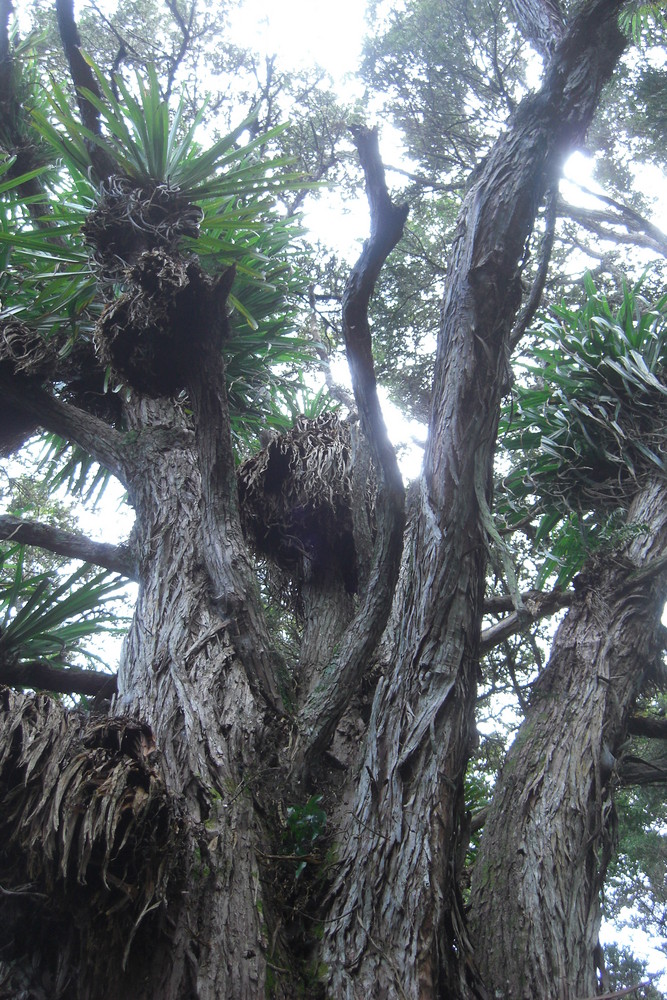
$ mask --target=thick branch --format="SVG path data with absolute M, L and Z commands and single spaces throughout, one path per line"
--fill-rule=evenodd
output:
M 557 213 L 557 189 L 555 186 L 548 192 L 545 213 L 545 231 L 540 243 L 538 267 L 533 281 L 527 301 L 517 319 L 510 336 L 510 348 L 514 349 L 523 336 L 536 313 L 541 301 L 545 285 L 554 242 Z
M 56 0 L 57 21 L 64 52 L 67 59 L 72 79 L 75 86 L 79 108 L 83 125 L 91 132 L 99 136 L 100 132 L 99 110 L 85 97 L 83 90 L 88 90 L 97 97 L 101 97 L 97 81 L 91 67 L 82 54 L 81 41 L 75 20 L 73 0 Z M 86 141 L 89 155 L 100 180 L 115 172 L 115 163 L 108 153 L 96 143 Z
M 0 374 L 0 400 L 33 418 L 38 425 L 80 446 L 121 481 L 125 486 L 132 460 L 132 454 L 126 438 L 100 419 L 70 404 L 64 403 L 29 380 Z
M 13 540 L 25 544 L 37 546 L 66 557 L 77 559 L 99 566 L 133 580 L 138 580 L 138 571 L 133 554 L 128 546 L 97 542 L 78 532 L 69 532 L 48 524 L 32 521 L 27 521 L 8 515 L 0 515 L 0 538 Z
M 480 641 L 480 655 L 484 655 L 500 643 L 515 634 L 524 630 L 530 624 L 553 613 L 561 608 L 569 606 L 572 596 L 572 592 L 555 591 L 548 593 L 532 591 L 524 599 L 524 610 L 510 614 L 498 622 L 482 630 Z M 507 601 L 512 600 L 508 595 Z
M 91 697 L 102 695 L 109 698 L 116 692 L 116 675 L 70 667 L 59 668 L 46 661 L 36 660 L 21 662 L 0 662 L 0 683 L 8 686 L 68 694 L 79 694 Z
M 234 277 L 234 270 L 230 268 L 211 283 L 202 283 L 200 290 L 199 315 L 191 319 L 193 335 L 193 358 L 188 381 L 188 391 L 194 416 L 197 453 L 203 492 L 202 518 L 205 535 L 204 553 L 214 600 L 223 618 L 232 622 L 233 638 L 253 687 L 274 707 L 280 708 L 282 701 L 278 676 L 281 668 L 278 655 L 270 638 L 253 583 L 255 576 L 243 537 L 239 515 L 236 473 L 226 389 L 223 344 L 227 335 L 226 302 Z
M 11 49 L 9 33 L 9 22 L 14 6 L 11 0 L 0 0 L 0 121 L 7 152 L 17 158 L 6 177 L 18 177 L 42 166 L 44 162 L 40 155 L 40 147 L 34 143 L 34 135 L 28 137 L 21 125 L 25 111 L 17 94 L 16 87 L 18 76 Z M 48 227 L 47 216 L 51 214 L 39 177 L 34 177 L 19 184 L 17 190 L 22 196 L 35 224 L 40 227 Z
M 300 716 L 304 756 L 313 756 L 325 747 L 359 682 L 364 668 L 382 633 L 388 617 L 399 572 L 405 523 L 405 493 L 394 450 L 389 440 L 378 400 L 368 316 L 368 305 L 383 264 L 401 237 L 408 212 L 408 205 L 394 206 L 388 192 L 378 144 L 377 131 L 358 128 L 353 133 L 365 176 L 371 219 L 371 234 L 348 279 L 343 298 L 343 330 L 355 398 L 363 429 L 383 478 L 377 502 L 377 532 L 371 571 L 364 601 L 340 643 L 338 653 L 304 706 Z
M 514 11 L 519 28 L 524 36 L 542 56 L 548 59 L 565 34 L 565 22 L 558 0 L 511 0 L 511 6 Z
M 0 65 L 9 61 L 9 20 L 13 10 L 13 5 L 12 0 L 0 0 Z M 4 83 L 4 74 L 2 78 Z
M 624 757 L 620 763 L 619 770 L 619 776 L 622 784 L 635 786 L 639 785 L 667 783 L 667 756 L 649 761 L 634 756 Z
M 636 736 L 667 740 L 667 717 L 655 717 L 634 715 L 630 717 L 628 724 L 628 734 Z
M 524 605 L 529 606 L 535 604 L 540 607 L 544 604 L 546 614 L 550 613 L 558 608 L 570 606 L 574 591 L 556 590 L 549 592 L 534 589 L 521 593 L 521 600 Z M 484 600 L 483 610 L 484 614 L 494 614 L 514 610 L 516 598 L 511 595 L 492 595 Z

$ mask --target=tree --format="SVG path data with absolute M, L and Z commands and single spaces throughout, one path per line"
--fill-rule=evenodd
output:
M 425 467 L 407 502 L 378 403 L 368 304 L 385 261 L 402 236 L 408 209 L 389 198 L 375 131 L 357 125 L 353 132 L 370 204 L 371 234 L 344 287 L 342 322 L 360 427 L 327 412 L 267 431 L 260 451 L 237 467 L 234 441 L 249 441 L 280 392 L 292 399 L 289 373 L 304 347 L 288 335 L 290 300 L 304 284 L 290 267 L 291 223 L 272 209 L 272 198 L 299 183 L 279 162 L 261 159 L 272 137 L 258 134 L 242 146 L 251 118 L 203 152 L 180 105 L 171 120 L 154 70 L 133 87 L 119 75 L 112 85 L 82 56 L 71 2 L 58 0 L 56 10 L 80 115 L 74 115 L 66 91 L 52 84 L 48 109 L 9 37 L 8 4 L 2 5 L 3 145 L 17 157 L 4 161 L 2 242 L 4 273 L 0 386 L 4 447 L 17 448 L 41 427 L 120 479 L 137 516 L 128 545 L 98 550 L 81 538 L 25 519 L 2 519 L 3 534 L 118 570 L 140 586 L 109 713 L 71 711 L 51 697 L 3 691 L 0 787 L 3 800 L 1 867 L 4 995 L 162 998 L 320 995 L 393 997 L 586 996 L 595 992 L 601 846 L 608 844 L 610 774 L 640 683 L 632 642 L 655 660 L 664 558 L 664 469 L 659 460 L 631 500 L 630 524 L 642 521 L 604 577 L 597 617 L 590 569 L 583 572 L 518 744 L 520 768 L 507 761 L 499 786 L 510 830 L 531 817 L 523 802 L 544 779 L 544 747 L 530 738 L 550 710 L 551 757 L 567 760 L 573 730 L 587 734 L 587 750 L 575 771 L 555 770 L 549 804 L 574 782 L 579 797 L 557 808 L 545 831 L 576 830 L 581 863 L 574 886 L 548 883 L 547 936 L 522 939 L 509 972 L 496 943 L 506 920 L 505 880 L 488 873 L 510 871 L 495 807 L 466 915 L 459 882 L 469 834 L 463 778 L 475 741 L 474 713 L 480 651 L 494 639 L 481 632 L 488 554 L 502 548 L 491 512 L 497 435 L 522 298 L 521 263 L 541 204 L 556 182 L 564 159 L 583 139 L 627 40 L 618 24 L 622 0 L 591 0 L 565 21 L 557 4 L 515 3 L 520 25 L 546 58 L 542 88 L 520 102 L 468 183 L 451 249 L 436 350 Z M 0 677 L 18 687 L 62 688 L 63 670 L 42 654 L 39 681 L 31 677 L 22 645 L 0 641 Z M 578 690 L 580 661 L 567 653 L 584 636 L 593 648 L 583 700 L 553 694 Z M 515 622 L 559 604 L 560 594 L 523 599 L 514 588 Z M 613 685 L 606 631 L 617 636 L 623 656 Z M 521 865 L 511 875 L 528 894 L 533 871 Z M 27 585 L 15 622 L 36 589 Z M 530 823 L 523 836 L 540 851 Z M 569 892 L 578 917 L 569 927 Z

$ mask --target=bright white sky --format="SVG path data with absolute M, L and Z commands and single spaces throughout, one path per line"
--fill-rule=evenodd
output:
M 338 83 L 346 73 L 354 72 L 357 65 L 365 32 L 365 3 L 361 0 L 336 0 L 335 4 L 326 0 L 244 0 L 232 17 L 232 31 L 238 33 L 238 44 L 249 44 L 270 55 L 277 54 L 284 68 L 300 68 L 315 63 L 328 70 Z

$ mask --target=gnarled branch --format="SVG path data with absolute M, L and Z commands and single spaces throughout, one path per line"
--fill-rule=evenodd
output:
M 82 91 L 87 90 L 97 97 L 101 97 L 97 81 L 91 67 L 84 57 L 81 48 L 81 41 L 75 19 L 73 0 L 56 0 L 57 21 L 63 47 L 77 95 L 77 99 L 83 125 L 98 137 L 101 133 L 99 112 Z M 95 142 L 85 140 L 91 161 L 101 180 L 115 172 L 116 166 L 111 156 Z
M 116 431 L 102 420 L 70 404 L 62 402 L 29 379 L 22 379 L 9 375 L 0 374 L 0 401 L 33 418 L 37 425 L 54 432 L 65 439 L 76 443 L 127 486 L 128 472 L 132 464 L 132 452 L 124 435 Z
M 524 610 L 520 612 L 514 612 L 508 615 L 500 621 L 482 630 L 480 641 L 480 654 L 485 654 L 504 640 L 525 629 L 527 625 L 570 605 L 572 598 L 572 592 L 554 591 L 545 593 L 538 591 L 531 591 L 522 597 L 524 604 Z M 485 611 L 510 609 L 511 597 L 493 599 L 485 603 Z
M 371 571 L 364 601 L 340 642 L 338 652 L 304 705 L 299 718 L 302 740 L 301 750 L 306 760 L 325 747 L 360 680 L 364 666 L 380 638 L 389 614 L 400 567 L 405 521 L 405 494 L 393 447 L 389 440 L 378 400 L 368 316 L 368 305 L 383 264 L 401 237 L 408 212 L 407 205 L 394 205 L 387 190 L 376 130 L 354 129 L 354 137 L 364 172 L 371 217 L 371 234 L 350 274 L 343 297 L 343 330 L 355 398 L 363 429 L 382 477 L 377 504 L 377 532 Z
M 628 756 L 621 760 L 619 767 L 619 775 L 622 785 L 635 786 L 651 784 L 667 784 L 667 757 L 663 757 L 652 760 L 647 760 L 633 756 Z
M 0 515 L 0 538 L 13 540 L 25 544 L 37 546 L 66 557 L 82 560 L 104 568 L 133 580 L 138 580 L 138 570 L 134 556 L 128 545 L 116 545 L 94 541 L 81 533 L 67 531 L 42 522 L 28 521 L 9 515 Z
M 667 740 L 667 717 L 653 717 L 649 716 L 633 715 L 628 722 L 628 734 L 636 736 L 665 740 Z
M 0 683 L 15 688 L 23 688 L 67 694 L 78 694 L 94 697 L 101 695 L 110 699 L 116 691 L 117 682 L 116 675 L 73 667 L 58 667 L 44 660 L 15 661 L 0 662 Z

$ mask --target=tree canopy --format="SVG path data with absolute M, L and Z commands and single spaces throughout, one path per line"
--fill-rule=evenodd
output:
M 228 40 L 228 6 L 124 1 L 111 10 L 59 0 L 30 5 L 31 32 L 0 2 L 0 446 L 7 460 L 0 520 L 0 923 L 0 997 L 324 997 L 580 998 L 624 990 L 657 995 L 631 951 L 599 945 L 601 915 L 641 927 L 664 948 L 665 592 L 667 561 L 665 235 L 655 222 L 641 172 L 664 169 L 665 18 L 659 4 L 593 0 L 568 8 L 554 1 L 370 3 L 357 100 L 336 92 L 322 69 L 294 70 Z M 303 210 L 325 194 L 349 197 L 365 183 L 371 234 L 352 265 L 304 226 Z M 423 425 L 424 467 L 407 491 L 382 417 L 381 393 Z M 103 505 L 113 476 L 136 520 L 126 540 L 80 531 L 68 503 Z M 592 158 L 595 193 L 575 199 L 561 183 L 564 163 L 576 151 Z M 391 128 L 404 157 L 384 165 L 376 122 Z M 118 602 L 130 581 L 137 599 L 126 622 Z M 125 635 L 117 664 L 99 637 Z M 335 379 L 344 352 L 352 388 Z

